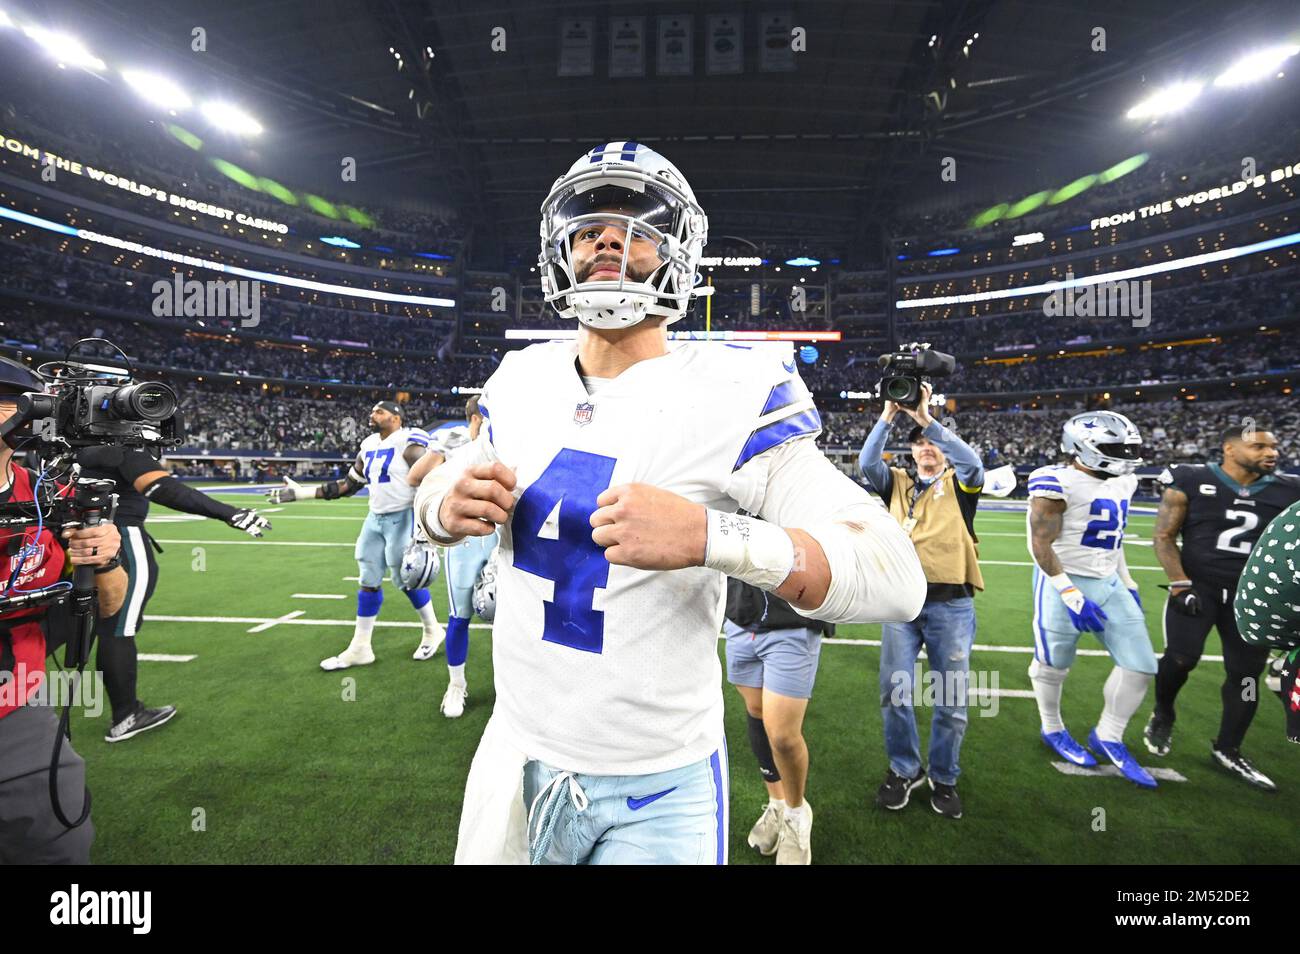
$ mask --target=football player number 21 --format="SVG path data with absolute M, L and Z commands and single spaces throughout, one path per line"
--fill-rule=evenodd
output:
M 590 521 L 598 496 L 610 486 L 616 459 L 573 449 L 561 449 L 539 477 L 529 485 L 517 502 L 512 522 L 515 567 L 554 583 L 553 599 L 544 603 L 544 640 L 588 652 L 601 653 L 603 647 L 604 613 L 593 608 L 594 591 L 607 585 L 610 566 L 601 548 L 592 541 Z
M 1100 518 L 1089 521 L 1081 540 L 1082 546 L 1111 550 L 1117 549 L 1121 544 L 1126 523 L 1129 504 L 1128 500 L 1116 501 L 1103 498 L 1093 500 L 1089 515 Z

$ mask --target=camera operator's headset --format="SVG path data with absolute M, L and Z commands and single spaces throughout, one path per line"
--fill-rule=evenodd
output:
M 91 802 L 89 788 L 85 789 L 82 811 L 75 821 L 70 821 L 62 810 L 58 796 L 57 779 L 59 759 L 64 738 L 70 738 L 69 724 L 71 704 L 70 700 L 62 715 L 52 754 L 50 774 L 50 791 L 52 807 L 60 822 L 68 829 L 78 827 L 89 817 Z M 29 392 L 44 392 L 47 388 L 46 382 L 24 364 L 0 356 L 0 400 Z M 0 672 L 13 672 L 16 664 L 11 633 L 12 626 L 34 621 L 30 618 L 16 621 L 0 621 Z M 93 629 L 88 642 L 83 635 L 71 638 L 65 660 L 66 665 L 76 666 L 79 678 L 89 657 L 93 635 Z M 13 487 L 13 457 L 21 453 L 21 448 L 15 448 L 7 464 L 7 471 L 2 477 L 5 487 Z

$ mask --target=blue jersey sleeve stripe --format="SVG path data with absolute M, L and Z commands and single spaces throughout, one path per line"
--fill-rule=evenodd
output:
M 787 380 L 773 386 L 760 413 L 760 416 L 766 415 L 794 403 L 798 398 L 792 380 Z
M 1038 487 L 1057 490 L 1063 490 L 1062 486 L 1058 483 L 1051 481 L 1031 481 L 1028 485 L 1030 489 L 1040 488 Z
M 821 428 L 821 417 L 814 407 L 799 414 L 794 415 L 755 430 L 750 436 L 743 447 L 733 468 L 733 473 L 754 457 L 795 437 L 813 433 Z
M 478 413 L 486 419 L 490 419 L 490 415 L 486 405 L 480 402 L 477 407 Z

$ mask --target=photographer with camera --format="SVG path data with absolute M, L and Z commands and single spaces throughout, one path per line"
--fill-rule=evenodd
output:
M 236 508 L 191 487 L 169 473 L 149 452 L 136 448 L 109 445 L 82 448 L 76 456 L 83 476 L 112 481 L 119 499 L 114 520 L 122 535 L 124 563 L 129 582 L 126 602 L 119 612 L 98 621 L 96 668 L 102 671 L 111 709 L 111 725 L 105 736 L 106 743 L 120 742 L 165 724 L 176 714 L 175 706 L 147 707 L 137 698 L 138 664 L 136 635 L 142 625 L 144 612 L 159 579 L 155 551 L 163 552 L 144 528 L 151 502 L 182 512 L 219 520 L 258 539 L 272 524 L 251 508 Z
M 917 364 L 882 382 L 881 393 L 899 400 L 885 400 L 883 412 L 867 438 L 858 461 L 863 474 L 913 541 L 928 582 L 926 601 L 918 618 L 908 623 L 883 623 L 879 681 L 888 771 L 875 801 L 888 810 L 905 808 L 912 792 L 926 781 L 913 706 L 913 676 L 921 646 L 925 646 L 931 671 L 942 678 L 943 694 L 933 716 L 929 751 L 930 803 L 935 812 L 955 820 L 962 816 L 962 804 L 956 790 L 960 746 L 967 726 L 965 691 L 976 624 L 973 591 L 983 589 L 973 523 L 985 477 L 979 454 L 929 415 L 932 387 L 915 372 L 935 374 L 935 366 Z M 908 436 L 917 473 L 884 464 L 883 453 L 892 422 L 900 410 L 916 423 Z M 927 353 L 951 363 L 950 356 Z
M 124 602 L 127 579 L 120 565 L 121 534 L 112 523 L 67 528 L 57 535 L 46 523 L 44 508 L 35 504 L 38 492 L 47 497 L 52 486 L 45 476 L 13 463 L 13 448 L 0 443 L 0 505 L 28 505 L 33 515 L 29 527 L 0 529 L 5 555 L 6 586 L 0 593 L 0 603 L 19 603 L 0 612 L 0 864 L 87 863 L 94 830 L 88 816 L 82 824 L 69 828 L 60 819 L 51 799 L 53 787 L 61 805 L 88 805 L 84 761 L 67 743 L 59 746 L 57 785 L 51 782 L 51 754 L 61 729 L 55 707 L 39 703 L 48 646 L 76 641 L 79 621 L 68 602 L 51 602 L 56 592 L 73 593 L 66 567 L 93 567 L 97 594 L 95 615 L 116 614 Z M 18 394 L 45 391 L 45 383 L 22 364 L 0 357 L 0 425 L 16 414 Z M 54 491 L 63 497 L 70 488 L 55 486 Z

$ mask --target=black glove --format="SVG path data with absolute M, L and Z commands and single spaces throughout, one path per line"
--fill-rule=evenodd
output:
M 246 508 L 237 510 L 226 521 L 230 526 L 243 531 L 256 538 L 260 538 L 265 530 L 271 529 L 271 524 L 268 519 L 258 514 L 255 510 Z
M 1194 589 L 1188 588 L 1178 593 L 1170 593 L 1170 605 L 1180 614 L 1191 617 L 1200 616 L 1202 609 L 1202 601 Z

